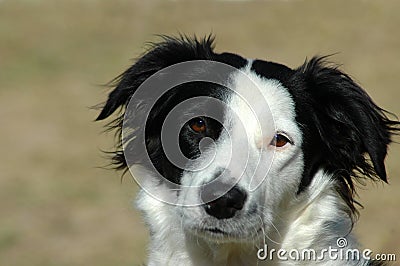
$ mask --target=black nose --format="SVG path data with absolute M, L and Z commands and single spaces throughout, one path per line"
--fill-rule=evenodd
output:
M 228 185 L 218 182 L 213 182 L 213 184 L 206 186 L 201 192 L 201 196 L 202 200 L 205 204 L 204 207 L 206 212 L 210 215 L 218 219 L 228 219 L 233 217 L 237 211 L 241 210 L 243 207 L 247 198 L 247 194 L 237 187 L 236 185 L 223 195 L 224 189 L 226 189 Z M 217 197 L 217 199 L 210 201 L 208 200 Z

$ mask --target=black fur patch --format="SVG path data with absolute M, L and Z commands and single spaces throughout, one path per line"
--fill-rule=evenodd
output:
M 345 201 L 354 214 L 355 210 L 353 194 L 354 190 L 353 180 L 360 178 L 380 179 L 386 182 L 387 178 L 384 162 L 387 151 L 387 146 L 391 141 L 391 136 L 398 131 L 399 122 L 390 120 L 386 115 L 386 111 L 377 106 L 362 88 L 347 75 L 334 66 L 325 61 L 326 57 L 315 57 L 294 71 L 282 65 L 267 62 L 255 61 L 252 68 L 257 74 L 280 81 L 288 90 L 292 96 L 295 103 L 296 113 L 296 119 L 302 131 L 303 137 L 303 148 L 305 167 L 298 194 L 307 188 L 316 172 L 321 168 L 332 175 L 339 183 L 337 189 L 338 193 Z
M 121 129 L 126 108 L 132 96 L 140 85 L 153 74 L 165 68 L 178 63 L 196 60 L 208 60 L 221 62 L 237 68 L 243 68 L 248 61 L 237 55 L 229 53 L 218 54 L 213 51 L 213 37 L 209 36 L 203 39 L 185 37 L 175 38 L 164 36 L 162 42 L 152 44 L 150 50 L 133 65 L 117 78 L 112 85 L 116 87 L 109 95 L 108 99 L 96 120 L 103 120 L 119 109 L 119 116 L 109 124 L 110 129 L 117 129 L 117 149 L 114 153 L 113 163 L 117 169 L 127 169 L 127 161 L 122 150 L 123 143 Z M 138 117 L 144 115 L 133 113 L 128 115 L 133 120 L 138 118 L 137 126 L 146 126 L 145 130 L 146 134 L 145 139 L 147 151 L 153 164 L 161 175 L 173 182 L 179 183 L 182 170 L 171 164 L 164 154 L 161 144 L 161 127 L 166 116 L 174 106 L 187 99 L 199 96 L 208 96 L 221 99 L 226 88 L 205 82 L 192 82 L 181 85 L 170 90 L 158 100 L 152 109 L 147 121 L 141 121 Z M 199 155 L 197 138 L 191 139 L 184 136 L 191 133 L 184 128 L 181 133 L 180 146 L 184 155 L 190 159 Z M 135 151 L 135 141 L 130 141 L 136 137 L 134 133 L 126 139 L 125 152 L 129 152 L 129 156 L 135 160 L 130 163 L 139 163 L 143 155 Z M 209 130 L 206 136 L 216 139 L 221 130 L 221 125 L 210 119 L 205 118 L 209 124 Z M 137 111 L 141 111 L 139 106 Z M 183 91 L 181 86 L 185 87 Z

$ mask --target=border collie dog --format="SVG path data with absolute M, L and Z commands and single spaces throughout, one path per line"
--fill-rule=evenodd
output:
M 358 214 L 355 196 L 355 183 L 367 179 L 387 182 L 387 177 L 384 162 L 391 139 L 399 130 L 399 122 L 388 118 L 386 111 L 376 105 L 362 88 L 336 66 L 326 61 L 326 57 L 314 57 L 295 69 L 276 63 L 255 59 L 248 59 L 232 53 L 218 53 L 213 50 L 213 38 L 164 37 L 160 43 L 153 43 L 148 51 L 113 82 L 113 89 L 96 120 L 103 120 L 118 111 L 118 116 L 109 123 L 109 128 L 117 130 L 117 146 L 112 159 L 117 169 L 128 169 L 141 187 L 137 200 L 137 207 L 141 211 L 150 230 L 150 241 L 148 265 L 321 265 L 376 265 L 371 252 L 363 252 L 351 232 Z

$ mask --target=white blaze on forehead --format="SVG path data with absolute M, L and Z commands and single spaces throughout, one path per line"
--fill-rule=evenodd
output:
M 244 132 L 238 132 L 236 125 L 242 123 L 250 145 L 255 144 L 259 149 L 261 144 L 264 148 L 269 144 L 276 131 L 293 132 L 296 136 L 299 131 L 295 119 L 295 104 L 289 92 L 278 80 L 272 79 L 267 79 L 258 75 L 250 69 L 251 61 L 248 66 L 232 76 L 230 89 L 235 91 L 229 104 L 236 116 L 227 117 L 232 128 L 231 129 L 233 139 L 244 138 Z

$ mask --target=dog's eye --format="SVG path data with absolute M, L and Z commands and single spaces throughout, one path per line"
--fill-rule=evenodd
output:
M 189 125 L 192 130 L 197 133 L 201 133 L 205 132 L 206 128 L 206 124 L 203 118 L 199 117 L 195 118 L 193 118 L 193 119 L 189 121 Z
M 288 144 L 286 143 L 291 143 L 291 142 L 288 137 L 280 133 L 276 133 L 270 144 L 271 145 L 277 147 L 283 147 Z

